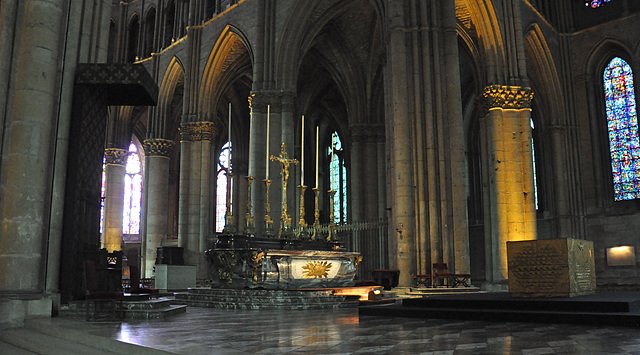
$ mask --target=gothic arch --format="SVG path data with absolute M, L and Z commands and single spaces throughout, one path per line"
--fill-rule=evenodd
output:
M 199 102 L 199 108 L 204 118 L 209 119 L 215 116 L 214 111 L 219 100 L 224 92 L 233 81 L 244 74 L 252 74 L 251 70 L 253 63 L 253 54 L 249 42 L 243 34 L 236 28 L 229 25 L 221 33 L 211 51 L 205 67 L 201 84 Z
M 503 40 L 500 25 L 492 2 L 481 0 L 456 0 L 456 6 L 462 6 L 466 8 L 476 31 L 480 48 L 481 48 L 487 70 L 485 76 L 486 84 L 506 82 L 506 78 L 498 70 L 503 62 L 503 58 L 505 57 Z
M 157 137 L 166 138 L 173 138 L 166 135 L 174 131 L 173 127 L 180 123 L 169 120 L 179 114 L 177 107 L 182 107 L 181 99 L 183 95 L 176 95 L 178 88 L 184 88 L 184 69 L 178 58 L 174 56 L 169 63 L 161 84 L 158 99 L 158 113 L 150 118 L 149 127 L 148 131 L 154 136 L 146 138 L 153 138 Z M 177 99 L 176 103 L 176 96 L 180 96 Z

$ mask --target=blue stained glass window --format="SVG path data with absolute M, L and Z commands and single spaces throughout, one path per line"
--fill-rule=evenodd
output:
M 222 147 L 218 160 L 218 167 L 216 187 L 216 209 L 215 226 L 216 232 L 223 232 L 225 225 L 225 217 L 227 209 L 227 172 L 229 168 L 231 150 L 231 146 L 229 141 Z
M 610 150 L 613 177 L 614 197 L 615 201 L 628 200 L 640 198 L 640 145 L 638 133 L 638 125 L 632 69 L 623 59 L 616 57 L 610 61 L 605 69 L 603 78 Z
M 328 146 L 328 150 L 330 165 L 330 185 L 332 190 L 336 191 L 333 202 L 334 208 L 334 222 L 337 224 L 346 223 L 347 215 L 347 187 L 346 168 L 344 162 L 344 151 L 339 137 L 337 132 L 334 132 L 331 137 L 333 149 Z

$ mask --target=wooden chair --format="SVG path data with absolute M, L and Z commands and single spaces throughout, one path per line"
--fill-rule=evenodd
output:
M 124 294 L 121 290 L 110 287 L 113 276 L 114 270 L 102 267 L 94 260 L 85 260 L 83 265 L 84 269 L 85 292 L 86 308 L 86 321 L 103 319 L 106 320 L 118 320 L 122 319 L 123 310 L 122 305 Z
M 453 283 L 454 275 L 449 273 L 447 263 L 432 263 L 432 287 L 444 286 L 445 287 L 452 287 Z

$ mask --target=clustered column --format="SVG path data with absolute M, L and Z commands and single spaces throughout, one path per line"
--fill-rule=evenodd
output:
M 105 198 L 104 207 L 103 246 L 110 252 L 116 251 L 122 249 L 123 230 L 123 205 L 125 166 L 129 150 L 116 148 L 107 148 L 105 151 L 106 164 L 105 169 Z
M 486 228 L 487 238 L 487 260 L 491 260 L 493 273 L 491 282 L 498 283 L 508 278 L 506 243 L 511 241 L 536 239 L 536 220 L 533 175 L 532 134 L 530 126 L 532 91 L 527 87 L 492 85 L 484 89 L 483 97 L 488 111 L 483 122 L 484 142 L 485 146 L 483 150 L 487 152 L 484 165 L 488 183 L 488 190 L 485 196 L 489 197 L 490 221 Z

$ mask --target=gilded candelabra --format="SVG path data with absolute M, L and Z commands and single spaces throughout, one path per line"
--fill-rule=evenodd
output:
M 251 176 L 246 176 L 245 179 L 247 180 L 248 190 L 246 208 L 246 225 L 245 234 L 249 236 L 255 236 L 255 221 L 252 212 L 251 191 L 254 178 Z
M 334 201 L 335 195 L 337 191 L 331 189 L 328 191 L 330 198 L 330 220 L 328 228 L 328 232 L 327 241 L 331 241 L 335 235 L 335 228 L 336 230 L 335 222 L 335 218 L 334 214 L 335 212 L 334 205 Z
M 268 237 L 273 237 L 274 233 L 273 228 L 273 221 L 270 216 L 270 199 L 269 194 L 270 186 L 272 181 L 268 179 L 262 180 L 265 184 L 265 215 L 264 219 L 265 227 L 265 235 Z
M 314 194 L 315 194 L 314 198 L 315 202 L 315 209 L 314 216 L 315 218 L 313 226 L 313 233 L 311 237 L 312 240 L 316 240 L 316 237 L 319 235 L 321 226 L 320 223 L 319 219 L 320 215 L 319 208 L 319 195 L 320 189 L 316 187 L 317 188 L 313 188 Z
M 296 165 L 299 161 L 296 159 L 289 159 L 286 150 L 285 143 L 281 143 L 281 151 L 279 156 L 270 156 L 270 161 L 276 161 L 282 164 L 282 169 L 281 173 L 282 179 L 282 211 L 279 235 L 278 233 L 279 238 L 288 238 L 292 236 L 291 227 L 291 218 L 288 214 L 287 201 L 287 186 L 289 174 L 289 167 L 291 164 Z
M 300 190 L 300 218 L 298 223 L 299 229 L 297 236 L 298 239 L 304 239 L 306 236 L 306 229 L 307 225 L 305 219 L 305 208 L 304 197 L 307 186 L 305 185 L 297 185 Z
M 231 183 L 232 185 L 232 173 L 227 173 L 227 186 L 226 201 L 225 226 L 223 230 L 223 234 L 231 235 L 235 234 L 236 230 L 233 221 L 233 215 L 231 198 L 232 190 Z

